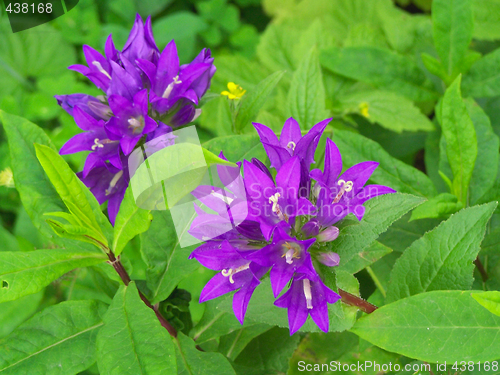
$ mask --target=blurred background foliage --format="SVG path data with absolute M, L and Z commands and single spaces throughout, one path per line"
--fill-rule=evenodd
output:
M 102 52 L 107 35 L 112 34 L 117 48 L 123 48 L 136 13 L 152 16 L 154 36 L 161 51 L 170 40 L 175 39 L 181 62 L 187 63 L 204 47 L 211 47 L 217 69 L 201 115 L 197 122 L 202 140 L 234 134 L 232 114 L 227 98 L 219 95 L 231 81 L 250 91 L 264 78 L 277 71 L 286 71 L 255 119 L 279 131 L 285 119 L 292 114 L 287 99 L 291 86 L 302 88 L 315 98 L 317 120 L 333 115 L 333 127 L 354 131 L 374 140 L 393 156 L 426 172 L 441 193 L 448 190 L 437 173 L 440 133 L 434 114 L 434 106 L 443 94 L 450 78 L 433 74 L 425 67 L 422 54 L 438 57 L 434 46 L 430 13 L 432 0 L 192 0 L 80 0 L 78 6 L 49 24 L 12 34 L 4 9 L 0 8 L 0 110 L 25 117 L 43 128 L 58 148 L 79 131 L 72 118 L 57 105 L 54 95 L 77 93 L 100 94 L 84 77 L 66 69 L 69 65 L 83 62 L 82 45 L 88 44 Z M 5 336 L 36 311 L 62 300 L 95 298 L 109 304 L 118 284 L 107 279 L 99 266 L 75 271 L 54 283 L 44 292 L 3 304 L 0 310 L 0 337 Z M 27 251 L 42 247 L 43 240 L 23 208 L 15 189 L 4 184 L 8 178 L 9 152 L 5 134 L 0 126 L 0 171 L 5 171 L 0 189 L 0 251 L 13 249 Z M 202 318 L 205 307 L 197 303 L 199 291 L 213 273 L 201 267 L 182 280 L 177 291 L 161 307 L 187 334 L 192 326 L 186 315 L 190 313 L 195 324 Z M 292 362 L 319 352 L 322 345 L 338 348 L 328 358 L 360 359 L 384 358 L 390 361 L 393 355 L 358 341 L 352 334 L 312 335 L 301 342 Z M 486 54 L 500 47 L 500 0 L 473 0 L 474 31 L 470 54 Z M 136 280 L 145 279 L 146 265 L 141 257 L 139 239 L 135 239 L 125 249 L 122 258 Z M 500 136 L 500 92 L 496 91 L 474 97 L 489 117 L 495 133 Z M 254 339 L 263 357 L 262 368 L 271 373 L 286 372 L 288 361 L 266 362 L 264 335 Z M 65 156 L 75 170 L 81 170 L 85 155 L 80 154 Z M 407 86 L 383 79 L 377 73 L 387 71 L 395 71 L 394 80 L 404 77 Z M 351 65 L 348 54 L 362 51 L 361 47 L 370 47 L 373 53 L 362 55 Z M 373 266 L 382 270 L 395 260 L 388 256 Z M 250 121 L 236 131 L 255 134 Z M 298 342 L 290 343 L 287 355 L 291 356 Z M 368 276 L 360 273 L 362 284 L 371 284 Z M 229 334 L 220 338 L 220 349 L 229 338 Z M 283 340 L 295 340 L 284 331 Z M 367 296 L 376 288 L 360 291 Z M 264 326 L 250 338 L 270 328 Z M 191 304 L 188 296 L 181 289 L 191 291 Z M 323 82 L 310 82 L 319 76 Z M 467 93 L 467 74 L 463 89 Z M 466 74 L 470 65 L 459 72 Z M 313 124 L 300 124 L 309 129 Z

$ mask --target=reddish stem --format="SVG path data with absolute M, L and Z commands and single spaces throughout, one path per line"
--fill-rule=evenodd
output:
M 357 307 L 361 310 L 366 313 L 370 313 L 374 312 L 377 308 L 378 307 L 374 305 L 361 298 L 356 296 L 341 289 L 338 289 L 340 295 L 343 302 L 348 305 Z

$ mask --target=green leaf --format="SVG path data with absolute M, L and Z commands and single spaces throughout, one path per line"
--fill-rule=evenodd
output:
M 14 329 L 34 314 L 37 310 L 43 297 L 43 291 L 26 296 L 16 300 L 0 303 L 0 339 L 11 333 Z
M 231 110 L 229 104 L 229 100 L 223 96 L 218 96 L 218 97 L 210 101 L 204 105 L 199 120 L 201 126 L 206 129 L 212 132 L 217 136 L 233 135 L 233 120 Z
M 386 350 L 428 362 L 483 361 L 497 360 L 500 352 L 500 342 L 497 338 L 500 333 L 500 318 L 492 314 L 477 303 L 471 296 L 471 291 L 432 291 L 407 298 L 384 306 L 358 320 L 352 330 L 356 334 L 362 338 Z
M 482 98 L 483 97 L 495 97 L 500 95 L 500 72 L 498 69 L 500 62 L 500 49 L 497 49 L 486 55 L 473 64 L 470 70 L 463 76 L 463 89 L 464 95 L 469 96 Z
M 441 61 L 426 53 L 422 53 L 421 55 L 422 61 L 429 72 L 435 75 L 445 82 L 448 82 L 449 79 L 448 74 L 442 64 Z
M 61 156 L 54 150 L 44 145 L 36 144 L 35 147 L 37 157 L 53 185 L 61 198 L 72 214 L 84 222 L 97 233 L 102 234 L 100 239 L 107 247 L 108 241 L 111 237 L 112 229 L 111 225 L 102 212 L 99 204 L 94 196 L 75 174 Z
M 135 283 L 131 282 L 128 286 L 121 286 L 117 292 L 110 307 L 103 318 L 104 324 L 97 337 L 97 362 L 100 373 L 105 374 L 172 374 L 176 373 L 176 361 L 173 344 L 166 329 L 162 327 L 153 310 L 147 307 L 140 298 Z
M 32 77 L 37 78 L 56 76 L 66 69 L 66 67 L 76 62 L 75 51 L 73 47 L 64 41 L 62 35 L 56 30 L 46 25 L 40 25 L 35 33 L 31 30 L 18 33 L 12 33 L 7 17 L 3 17 L 0 27 L 3 42 L 0 46 L 0 86 L 2 90 L 0 97 L 11 94 L 16 95 L 23 91 L 34 89 L 33 85 L 28 78 Z M 32 58 L 34 53 L 36 54 L 36 59 Z
M 183 248 L 181 246 L 169 211 L 153 211 L 153 218 L 150 229 L 141 235 L 141 250 L 143 258 L 147 266 L 146 275 L 147 285 L 151 292 L 150 300 L 154 304 L 166 299 L 178 284 L 182 280 L 199 267 L 199 264 L 195 261 L 187 258 L 196 246 L 191 246 Z M 184 234 L 189 228 L 190 222 L 188 220 L 183 232 Z
M 288 93 L 286 111 L 287 115 L 295 118 L 303 129 L 310 129 L 317 123 L 327 117 L 327 112 L 325 108 L 325 89 L 324 89 L 318 52 L 314 46 L 303 58 L 293 75 L 290 88 Z
M 295 69 L 294 52 L 294 48 L 298 39 L 300 38 L 300 30 L 284 25 L 275 23 L 271 23 L 261 35 L 260 42 L 257 48 L 257 55 L 265 66 L 272 71 L 285 70 L 291 72 Z
M 296 335 L 290 336 L 289 331 L 286 329 L 275 327 L 253 339 L 249 344 L 233 362 L 238 366 L 242 366 L 248 368 L 257 369 L 269 374 L 280 373 L 286 373 L 289 367 L 289 360 L 298 345 L 300 341 L 300 336 Z
M 54 237 L 54 233 L 46 222 L 43 216 L 44 212 L 59 211 L 64 210 L 64 206 L 59 197 L 56 191 L 45 174 L 36 157 L 34 143 L 43 144 L 55 149 L 50 139 L 41 128 L 23 118 L 0 111 L 0 118 L 8 138 L 10 151 L 11 166 L 13 171 L 15 184 L 24 206 L 35 226 L 38 229 L 45 235 L 50 238 Z
M 478 152 L 478 147 L 475 129 L 464 102 L 461 97 L 460 88 L 461 77 L 459 76 L 447 90 L 442 101 L 441 116 L 440 120 L 442 129 L 442 133 L 446 141 L 446 154 L 453 173 L 453 183 L 452 181 L 453 192 L 465 206 L 467 202 L 467 195 L 469 184 Z
M 220 341 L 218 351 L 223 354 L 227 357 L 233 360 L 241 353 L 254 338 L 271 329 L 272 327 L 268 325 L 264 324 L 257 324 L 247 327 L 245 327 L 222 336 L 220 336 Z
M 433 33 L 435 47 L 445 70 L 452 79 L 460 72 L 469 46 L 472 39 L 473 27 L 473 17 L 471 0 L 435 0 L 432 4 L 432 11 Z
M 475 39 L 484 40 L 494 40 L 500 38 L 500 2 L 497 0 L 472 0 L 472 4 L 474 16 L 474 33 L 473 35 Z
M 435 92 L 431 83 L 426 77 L 424 72 L 411 60 L 407 56 L 400 55 L 385 49 L 370 47 L 350 47 L 342 48 L 332 47 L 321 52 L 320 59 L 321 64 L 326 68 L 338 74 L 363 82 L 371 84 L 380 89 L 392 91 L 400 94 L 414 101 L 430 101 L 436 99 L 438 94 Z
M 489 292 L 472 293 L 472 297 L 482 306 L 495 315 L 500 316 L 500 292 L 496 291 L 487 291 Z
M 457 290 L 469 289 L 473 282 L 474 261 L 480 249 L 480 244 L 484 237 L 486 226 L 497 205 L 496 201 L 484 205 L 467 208 L 453 215 L 446 221 L 414 242 L 397 261 L 391 273 L 391 277 L 387 294 L 387 302 L 391 302 L 396 300 L 427 291 L 452 289 Z
M 91 366 L 95 361 L 95 345 L 97 333 L 103 324 L 101 318 L 105 310 L 105 304 L 92 300 L 85 301 L 73 301 L 63 302 L 45 309 L 23 324 L 3 340 L 0 340 L 0 373 L 7 375 L 32 374 L 56 375 L 65 374 L 77 374 Z
M 203 352 L 198 350 L 194 341 L 179 331 L 177 338 L 173 339 L 176 346 L 177 362 L 178 370 L 178 375 L 236 375 L 233 369 L 227 360 L 222 354 L 218 353 Z
M 409 221 L 431 218 L 442 218 L 454 213 L 463 208 L 463 204 L 459 202 L 456 196 L 452 194 L 448 193 L 442 193 L 430 199 L 429 201 L 425 202 L 414 210 Z
M 371 123 L 378 123 L 383 127 L 398 133 L 405 131 L 431 131 L 435 129 L 432 123 L 411 101 L 400 95 L 390 92 L 375 90 L 357 92 L 344 96 L 339 99 L 342 110 L 349 113 L 356 113 L 362 115 Z
M 407 194 L 395 193 L 376 197 L 366 202 L 364 206 L 366 210 L 362 221 L 360 223 L 352 214 L 345 218 L 338 226 L 340 230 L 338 238 L 329 244 L 329 250 L 338 253 L 340 256 L 341 265 L 345 264 L 352 258 L 363 250 L 369 245 L 395 221 L 410 210 L 423 202 L 423 198 Z
M 235 127 L 237 132 L 243 130 L 246 126 L 250 125 L 251 120 L 255 118 L 258 112 L 263 106 L 266 103 L 269 96 L 283 76 L 285 72 L 283 71 L 279 71 L 272 74 L 259 83 L 256 87 L 248 91 L 242 98 L 235 121 Z
M 499 163 L 498 159 L 499 153 L 500 142 L 498 137 L 493 130 L 489 118 L 483 110 L 471 98 L 465 101 L 468 113 L 474 125 L 477 138 L 477 146 L 478 152 L 473 171 L 469 187 L 469 200 L 471 205 L 477 204 L 484 195 L 494 186 L 497 174 Z
M 0 302 L 15 300 L 23 296 L 35 293 L 41 290 L 50 283 L 66 273 L 76 268 L 89 266 L 101 263 L 107 259 L 105 255 L 100 253 L 84 252 L 74 252 L 63 249 L 51 249 L 47 250 L 39 250 L 28 252 L 0 252 Z
M 370 178 L 373 183 L 389 186 L 399 192 L 412 194 L 429 198 L 437 194 L 434 185 L 426 175 L 420 171 L 399 160 L 392 157 L 378 144 L 374 141 L 352 132 L 335 130 L 333 140 L 337 144 L 342 155 L 344 166 L 350 166 L 368 160 L 374 160 L 380 163 Z
M 349 273 L 354 274 L 369 266 L 374 263 L 381 258 L 393 251 L 392 249 L 377 241 L 374 242 L 357 254 L 346 263 L 336 269 L 345 271 Z
M 131 188 L 127 188 L 124 198 L 120 206 L 120 209 L 116 217 L 114 229 L 113 244 L 112 249 L 114 254 L 118 256 L 129 241 L 133 239 L 137 235 L 147 231 L 151 222 L 151 216 L 149 211 L 140 208 L 136 205 Z
M 203 146 L 210 151 L 216 154 L 223 150 L 225 158 L 234 162 L 246 160 L 251 160 L 252 158 L 256 158 L 264 162 L 268 158 L 258 135 L 254 134 L 245 134 L 243 135 L 234 135 L 214 138 L 209 141 L 204 143 Z

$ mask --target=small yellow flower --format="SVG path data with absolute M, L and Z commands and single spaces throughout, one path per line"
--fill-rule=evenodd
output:
M 238 85 L 233 82 L 229 82 L 227 86 L 229 91 L 224 91 L 220 94 L 227 96 L 229 99 L 234 100 L 238 100 L 247 92 L 242 87 Z
M 366 118 L 368 118 L 370 117 L 369 112 L 369 105 L 367 102 L 363 102 L 359 104 L 359 106 L 360 114 Z
M 0 186 L 5 186 L 9 188 L 13 188 L 15 187 L 13 178 L 13 174 L 11 169 L 12 168 L 8 167 L 2 171 L 0 171 Z

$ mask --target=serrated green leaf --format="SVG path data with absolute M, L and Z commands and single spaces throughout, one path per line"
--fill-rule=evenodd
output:
M 384 306 L 357 321 L 352 331 L 364 339 L 386 350 L 428 362 L 483 361 L 497 360 L 500 352 L 500 341 L 496 339 L 500 333 L 500 318 L 492 314 L 477 303 L 471 296 L 471 291 L 434 291 L 416 295 Z
M 117 292 L 110 307 L 103 318 L 104 324 L 97 336 L 97 364 L 101 374 L 128 374 L 132 375 L 141 374 L 173 374 L 177 372 L 174 346 L 166 329 L 162 327 L 153 310 L 147 307 L 140 298 L 135 283 L 131 282 L 128 286 L 121 286 Z
M 318 50 L 314 47 L 304 56 L 293 75 L 287 99 L 286 112 L 287 116 L 293 117 L 301 125 L 303 129 L 310 129 L 317 123 L 325 118 L 328 114 L 325 107 L 325 90 L 323 84 L 321 69 L 319 62 Z
M 14 300 L 23 296 L 35 293 L 41 290 L 50 283 L 66 273 L 76 268 L 89 266 L 104 262 L 106 258 L 105 254 L 88 252 L 75 252 L 62 249 L 51 249 L 47 250 L 39 250 L 28 252 L 0 252 L 0 302 L 9 301 Z
M 178 375 L 237 375 L 227 360 L 222 354 L 218 353 L 203 352 L 198 350 L 194 341 L 179 331 L 177 338 L 173 340 L 176 345 L 177 362 L 178 370 Z
M 0 342 L 0 373 L 16 375 L 24 374 L 39 375 L 77 374 L 91 366 L 95 361 L 95 345 L 97 333 L 103 324 L 101 318 L 105 309 L 105 304 L 92 300 L 85 301 L 69 301 L 48 307 L 23 324 Z
M 378 144 L 374 141 L 352 132 L 336 130 L 332 139 L 337 144 L 342 155 L 344 165 L 349 166 L 368 160 L 373 160 L 380 163 L 370 178 L 373 183 L 389 186 L 399 192 L 412 194 L 430 198 L 436 194 L 435 187 L 428 177 L 422 172 L 391 156 Z
M 500 292 L 496 291 L 487 291 L 489 292 L 472 293 L 472 297 L 482 306 L 495 315 L 500 316 Z
M 478 148 L 476 134 L 473 123 L 469 115 L 461 96 L 460 89 L 461 77 L 459 76 L 447 90 L 442 101 L 441 112 L 441 123 L 442 133 L 446 141 L 446 154 L 453 173 L 453 183 L 452 181 L 453 192 L 465 206 L 467 202 L 467 195 L 468 189 L 478 152 Z
M 471 0 L 435 0 L 432 4 L 432 11 L 433 33 L 435 48 L 448 75 L 453 79 L 461 70 L 463 62 L 466 56 L 469 45 L 472 39 L 473 27 L 473 17 Z
M 371 265 L 384 256 L 392 252 L 392 249 L 377 241 L 374 242 L 357 254 L 346 263 L 336 269 L 345 271 L 349 273 L 354 274 Z
M 463 207 L 462 203 L 458 201 L 457 197 L 455 195 L 448 193 L 442 193 L 432 198 L 415 209 L 412 213 L 411 217 L 409 221 L 432 218 L 439 218 L 446 217 L 451 214 L 455 213 Z
M 368 201 L 364 205 L 366 212 L 360 223 L 352 214 L 345 218 L 339 225 L 340 232 L 338 238 L 329 244 L 329 250 L 340 254 L 340 265 L 345 264 L 369 245 L 395 221 L 410 210 L 422 203 L 425 199 L 408 194 L 394 193 L 379 196 Z
M 495 97 L 500 95 L 500 72 L 498 69 L 500 62 L 500 49 L 496 49 L 483 57 L 474 63 L 469 71 L 463 76 L 463 89 L 464 95 L 480 98 L 485 97 Z
M 451 289 L 456 290 L 467 289 L 471 287 L 473 282 L 474 260 L 477 256 L 486 230 L 486 226 L 497 205 L 496 201 L 484 205 L 467 208 L 453 215 L 447 220 L 412 244 L 397 261 L 391 273 L 391 277 L 387 294 L 387 303 L 426 291 Z
M 153 218 L 150 229 L 141 235 L 141 252 L 144 260 L 147 266 L 146 275 L 147 285 L 151 292 L 151 302 L 154 304 L 166 299 L 178 284 L 182 280 L 199 267 L 199 264 L 195 261 L 187 258 L 196 246 L 191 246 L 183 248 L 181 246 L 169 211 L 153 211 Z M 189 229 L 190 221 L 187 222 L 184 233 Z
M 437 98 L 437 94 L 434 90 L 432 85 L 426 77 L 424 72 L 411 60 L 408 57 L 394 53 L 389 50 L 371 47 L 356 47 L 338 48 L 334 47 L 322 51 L 320 58 L 322 66 L 338 74 L 363 82 L 371 84 L 380 89 L 393 91 L 402 95 L 413 101 L 430 101 Z
M 270 75 L 245 94 L 242 98 L 235 121 L 235 125 L 236 131 L 240 131 L 250 124 L 251 120 L 255 118 L 258 112 L 266 102 L 269 96 L 283 76 L 285 72 L 283 71 L 279 71 Z
M 341 108 L 346 112 L 359 114 L 365 117 L 370 123 L 378 123 L 383 127 L 398 133 L 405 131 L 433 131 L 434 127 L 431 121 L 409 100 L 404 97 L 392 92 L 381 91 L 377 90 L 357 92 L 341 97 L 340 102 Z
M 25 119 L 0 111 L 0 118 L 8 138 L 10 152 L 11 166 L 13 171 L 15 184 L 25 208 L 36 228 L 49 238 L 55 237 L 53 232 L 43 217 L 44 212 L 60 211 L 64 210 L 64 205 L 44 171 L 38 162 L 35 151 L 34 143 L 43 144 L 55 149 L 50 139 L 42 129 Z
M 86 186 L 82 183 L 64 160 L 56 151 L 44 145 L 36 144 L 35 147 L 37 157 L 49 178 L 59 195 L 70 211 L 76 206 L 77 210 L 76 215 L 83 215 L 78 217 L 85 222 L 88 222 L 96 233 L 101 233 L 101 240 L 107 247 L 108 241 L 111 237 L 112 229 L 108 219 L 104 216 L 96 199 Z
M 151 222 L 149 211 L 140 208 L 136 205 L 131 188 L 127 188 L 126 192 L 115 220 L 113 243 L 112 249 L 115 256 L 118 256 L 129 241 L 133 239 L 136 235 L 140 234 L 148 230 Z

